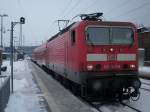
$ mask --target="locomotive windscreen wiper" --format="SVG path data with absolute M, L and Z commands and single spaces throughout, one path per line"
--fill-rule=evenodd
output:
M 86 32 L 86 38 L 89 43 L 94 47 L 94 43 L 92 41 L 89 37 L 89 33 Z
M 132 41 L 129 46 L 130 49 L 133 45 L 134 43 L 134 33 L 132 31 L 131 38 L 132 36 Z

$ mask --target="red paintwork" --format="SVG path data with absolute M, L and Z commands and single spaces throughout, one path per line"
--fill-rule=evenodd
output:
M 107 61 L 101 62 L 103 61 L 91 62 L 87 62 L 86 59 L 86 54 L 91 53 L 98 54 L 103 53 L 111 55 L 112 54 L 125 53 L 129 54 L 128 53 L 132 54 L 132 53 L 137 55 L 138 53 L 138 39 L 136 30 L 135 26 L 131 23 L 123 22 L 111 22 L 87 21 L 83 21 L 76 23 L 66 32 L 60 35 L 56 38 L 50 41 L 35 49 L 33 53 L 33 58 L 36 60 L 40 60 L 43 62 L 44 59 L 46 65 L 47 64 L 54 64 L 54 65 L 62 68 L 63 69 L 68 68 L 66 69 L 70 69 L 74 71 L 87 71 L 87 65 L 91 64 L 95 66 L 97 64 L 99 64 L 103 67 L 98 71 L 107 71 L 111 70 L 109 68 L 110 65 L 117 66 L 113 70 L 113 71 L 130 70 L 122 68 L 122 66 L 125 64 L 129 65 L 131 64 L 135 64 L 136 66 L 136 68 L 132 69 L 137 71 L 138 67 L 138 55 L 136 61 L 127 61 L 123 62 L 117 61 Z M 85 29 L 88 25 L 105 26 L 120 26 L 131 27 L 134 31 L 134 39 L 135 41 L 132 47 L 130 47 L 127 45 L 99 45 L 95 46 L 87 45 L 86 41 L 85 30 Z M 76 42 L 74 46 L 72 46 L 70 34 L 71 29 L 75 29 L 76 33 Z M 112 52 L 109 51 L 110 47 L 116 49 Z M 121 68 L 117 68 L 118 64 Z
M 44 61 L 45 63 L 46 53 L 46 43 L 44 44 L 39 47 L 35 49 L 34 50 L 32 54 L 33 61 L 34 60 L 35 60 L 42 64 Z

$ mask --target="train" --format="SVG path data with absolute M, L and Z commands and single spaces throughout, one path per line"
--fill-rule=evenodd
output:
M 103 13 L 94 13 L 90 14 L 83 14 L 79 15 L 82 21 L 74 22 L 53 36 L 43 44 L 33 50 L 32 56 L 32 60 L 37 63 L 41 66 L 53 72 L 55 78 L 68 87 L 76 94 L 81 96 L 85 98 L 113 98 L 122 100 L 125 99 L 134 98 L 138 97 L 140 93 L 139 89 L 141 85 L 138 74 L 138 38 L 137 29 L 135 25 L 131 22 L 109 21 L 103 21 L 102 17 Z

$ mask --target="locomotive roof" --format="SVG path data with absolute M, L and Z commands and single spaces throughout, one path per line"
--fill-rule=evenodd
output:
M 102 25 L 113 26 L 130 26 L 135 27 L 135 25 L 134 24 L 130 22 L 126 22 L 114 21 L 86 21 L 88 20 L 84 21 L 86 24 L 98 25 Z
M 115 26 L 113 25 L 118 26 L 131 26 L 135 28 L 135 25 L 133 23 L 129 22 L 125 22 L 111 21 L 94 21 L 85 20 L 81 21 L 81 22 L 85 23 L 84 22 L 88 24 L 90 24 L 90 23 L 94 25 L 95 24 L 96 26 L 98 22 L 98 25 L 102 25 Z M 78 22 L 75 22 L 71 24 L 70 25 L 59 32 L 53 36 L 48 40 L 46 41 L 48 42 L 56 38 L 57 36 L 62 34 L 68 31 L 69 31 L 70 28 L 76 23 Z
M 53 36 L 48 40 L 48 42 L 52 40 L 57 37 L 57 36 L 62 34 L 68 31 L 76 22 L 75 22 L 71 24 L 70 25 L 59 32 Z

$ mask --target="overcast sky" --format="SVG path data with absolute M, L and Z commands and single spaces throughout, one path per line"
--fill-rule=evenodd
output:
M 129 21 L 134 23 L 137 25 L 142 25 L 142 24 L 147 27 L 150 27 L 150 0 L 0 0 L 0 14 L 8 14 L 9 17 L 5 18 L 4 21 L 4 27 L 6 31 L 4 35 L 4 43 L 5 45 L 9 45 L 10 35 L 9 36 L 10 32 L 6 30 L 11 28 L 10 27 L 10 22 L 13 21 L 19 21 L 19 18 L 22 16 L 26 18 L 26 23 L 23 27 L 24 44 L 27 45 L 38 45 L 45 41 L 49 38 L 54 34 L 58 32 L 58 28 L 56 20 L 61 19 L 70 19 L 77 15 L 78 14 L 84 13 L 103 12 L 106 20 L 121 21 Z M 15 26 L 15 30 L 16 42 L 18 39 L 19 25 Z

